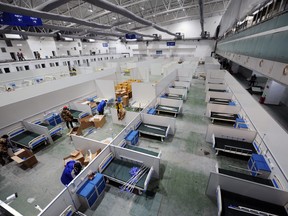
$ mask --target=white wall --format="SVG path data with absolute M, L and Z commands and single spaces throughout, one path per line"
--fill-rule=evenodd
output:
M 168 25 L 160 25 L 164 28 L 174 33 L 179 32 L 182 34 L 184 34 L 184 38 L 188 39 L 189 38 L 193 38 L 200 37 L 201 31 L 200 21 L 198 20 L 191 20 L 189 21 L 183 21 Z M 213 17 L 205 18 L 204 21 L 204 27 L 205 31 L 210 32 L 210 36 L 214 36 L 216 28 L 220 22 L 221 16 L 215 16 Z M 152 35 L 153 34 L 157 34 L 162 36 L 162 39 L 172 39 L 175 37 L 159 31 L 153 28 L 150 28 L 141 32 L 144 34 L 148 34 Z
M 67 56 L 67 50 L 70 51 L 70 55 L 80 55 L 79 50 L 83 51 L 82 50 L 82 44 L 80 40 L 81 39 L 75 39 L 75 40 L 70 42 L 66 41 L 55 41 L 55 44 L 57 48 L 57 56 Z M 76 50 L 74 49 L 75 47 L 76 49 Z M 80 47 L 79 45 L 80 43 Z
M 54 38 L 50 37 L 31 37 L 31 35 L 27 41 L 32 53 L 37 50 L 40 54 L 41 58 L 49 58 L 54 55 L 52 55 L 52 51 L 55 51 L 55 55 L 57 50 Z
M 20 52 L 20 48 L 26 60 L 27 59 L 32 59 L 34 58 L 30 48 L 29 47 L 29 43 L 28 45 L 27 40 L 11 40 L 12 46 L 13 47 L 7 47 L 7 46 L 4 40 L 0 40 L 0 47 L 6 49 L 6 51 L 4 54 L 1 50 L 0 53 L 0 60 L 12 60 L 11 55 L 10 57 L 10 52 L 11 52 L 15 53 L 16 57 L 17 61 L 18 60 L 17 56 L 17 52 Z

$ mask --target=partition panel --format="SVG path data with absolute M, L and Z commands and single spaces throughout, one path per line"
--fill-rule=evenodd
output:
M 206 116 L 210 118 L 211 112 L 215 112 L 231 114 L 238 114 L 240 112 L 241 108 L 240 106 L 231 106 L 227 105 L 215 104 L 207 103 L 206 112 Z
M 211 172 L 209 177 L 208 184 L 206 190 L 206 194 L 214 199 L 216 195 L 216 189 L 219 184 L 222 189 L 234 193 L 244 196 L 250 197 L 255 199 L 274 204 L 283 206 L 288 203 L 288 192 L 277 189 L 273 187 L 268 186 L 237 178 L 218 173 Z
M 255 131 L 230 127 L 217 125 L 211 124 L 209 124 L 207 128 L 206 135 L 206 142 L 212 143 L 212 135 L 214 134 L 215 137 L 230 139 L 237 139 L 252 143 L 254 141 L 257 134 L 257 132 Z
M 48 128 L 40 125 L 35 124 L 25 121 L 22 122 L 24 126 L 27 130 L 31 131 L 40 135 L 41 134 L 45 134 L 45 135 L 48 139 L 50 144 L 53 144 L 54 143 L 52 137 L 50 135 Z
M 212 92 L 208 91 L 206 94 L 205 102 L 209 102 L 210 98 L 217 98 L 228 99 L 232 99 L 233 95 L 231 92 Z

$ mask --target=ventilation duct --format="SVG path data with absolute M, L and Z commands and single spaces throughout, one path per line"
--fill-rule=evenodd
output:
M 156 29 L 162 32 L 164 32 L 170 35 L 176 36 L 177 38 L 177 35 L 155 24 L 150 21 L 136 15 L 130 11 L 125 8 L 115 5 L 112 3 L 105 0 L 96 0 L 98 1 L 92 0 L 84 0 L 87 2 L 96 6 L 115 13 L 121 14 L 121 15 L 126 17 L 137 22 L 147 26 L 151 26 Z

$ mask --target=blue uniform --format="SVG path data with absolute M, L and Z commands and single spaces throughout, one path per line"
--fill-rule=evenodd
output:
M 105 100 L 102 100 L 97 107 L 97 111 L 98 111 L 100 115 L 103 115 L 104 111 L 104 106 L 105 108 L 106 104 Z
M 64 185 L 68 185 L 73 179 L 72 173 L 74 168 L 74 164 L 77 162 L 73 160 L 71 161 L 69 161 L 66 165 L 61 177 L 61 181 Z

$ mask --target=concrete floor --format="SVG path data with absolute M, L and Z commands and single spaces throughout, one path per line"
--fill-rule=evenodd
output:
M 154 215 L 162 216 L 179 215 L 183 216 L 200 215 L 216 215 L 217 211 L 216 204 L 205 195 L 206 185 L 208 181 L 210 171 L 215 169 L 215 165 L 218 163 L 220 167 L 226 168 L 231 165 L 244 168 L 247 166 L 247 162 L 236 158 L 221 155 L 216 156 L 210 144 L 205 142 L 205 135 L 209 119 L 204 116 L 206 106 L 205 102 L 204 81 L 194 80 L 186 102 L 183 104 L 183 114 L 178 116 L 176 122 L 176 133 L 173 137 L 169 137 L 163 142 L 145 137 L 140 137 L 139 146 L 155 151 L 161 151 L 161 179 L 152 181 L 149 190 L 149 194 L 140 196 L 132 194 L 121 193 L 117 187 L 108 185 L 101 201 L 95 211 L 89 210 L 85 211 L 87 215 L 108 216 L 123 215 Z M 60 181 L 60 177 L 63 170 L 63 157 L 67 156 L 74 148 L 73 144 L 70 142 L 70 138 L 66 136 L 67 128 L 63 136 L 52 145 L 47 146 L 35 153 L 39 163 L 31 169 L 22 170 L 14 161 L 1 168 L 0 179 L 0 199 L 3 200 L 12 193 L 17 192 L 19 197 L 10 205 L 24 215 L 31 216 L 36 215 L 40 212 L 33 207 L 36 204 L 43 208 L 64 188 Z M 107 122 L 104 128 L 96 131 L 96 133 L 89 136 L 99 140 L 113 136 L 122 130 L 121 126 L 113 125 L 108 115 Z

